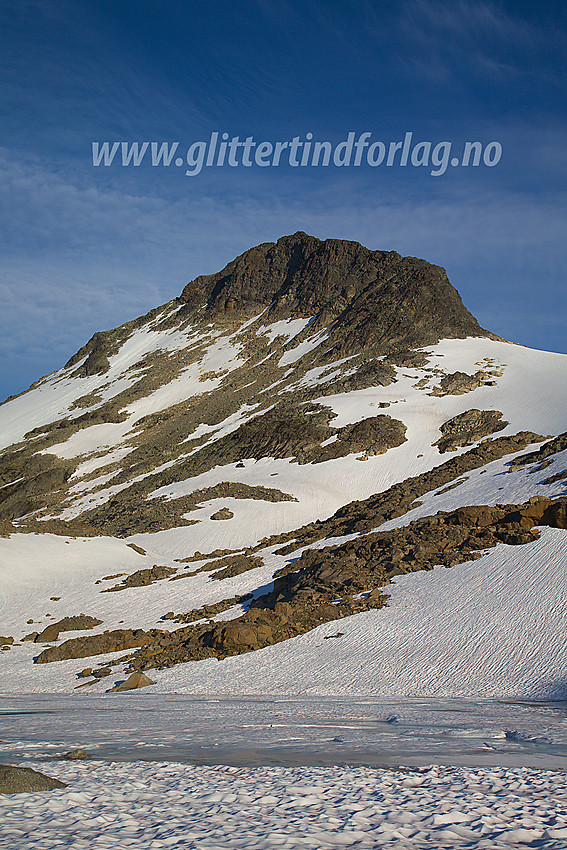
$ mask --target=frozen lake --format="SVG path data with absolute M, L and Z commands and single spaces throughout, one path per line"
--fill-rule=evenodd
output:
M 141 694 L 90 696 L 33 695 L 0 697 L 0 761 L 51 759 L 80 746 L 95 758 L 110 761 L 150 761 L 243 766 L 297 766 L 363 765 L 373 767 L 416 767 L 432 764 L 475 767 L 497 766 L 567 771 L 567 701 L 487 701 L 463 699 L 385 699 L 221 697 Z
M 0 796 L 0 849 L 81 850 L 172 850 L 271 850 L 275 848 L 323 850 L 356 846 L 357 850 L 454 850 L 509 850 L 511 845 L 563 850 L 567 837 L 567 702 L 486 701 L 458 699 L 384 699 L 224 697 L 140 694 L 97 696 L 36 695 L 0 698 L 0 761 L 34 768 L 67 783 L 63 789 L 29 795 Z M 94 757 L 88 761 L 64 761 L 60 755 L 80 745 Z

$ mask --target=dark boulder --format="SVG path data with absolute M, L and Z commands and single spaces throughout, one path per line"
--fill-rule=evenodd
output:
M 9 765 L 0 765 L 0 793 L 5 794 L 30 793 L 63 788 L 67 787 L 65 783 L 28 768 L 22 768 Z

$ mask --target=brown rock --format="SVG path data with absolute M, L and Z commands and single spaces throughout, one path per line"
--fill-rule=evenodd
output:
M 5 794 L 30 793 L 67 787 L 65 783 L 28 768 L 23 768 L 6 765 L 0 765 L 0 793 Z
M 549 526 L 563 529 L 567 529 L 567 505 L 566 501 L 561 503 L 553 504 L 544 510 L 542 519 L 544 524 Z
M 106 677 L 112 674 L 112 669 L 109 667 L 102 667 L 95 671 L 94 670 L 93 676 L 96 678 L 101 678 Z
M 229 622 L 226 626 L 213 628 L 212 641 L 212 645 L 215 649 L 224 651 L 237 649 L 241 651 L 245 649 L 257 647 L 258 643 L 258 637 L 256 631 L 252 626 L 236 622 Z
M 112 592 L 121 591 L 129 588 L 147 586 L 157 581 L 167 578 L 176 572 L 175 569 L 167 566 L 155 565 L 150 568 L 138 570 L 130 575 L 119 584 L 100 592 Z
M 231 510 L 226 507 L 223 507 L 209 517 L 213 520 L 228 520 L 233 518 L 234 514 Z
M 116 693 L 129 691 L 149 686 L 155 684 L 148 676 L 141 672 L 133 672 L 125 681 L 116 685 L 107 692 L 110 693 Z
M 81 748 L 77 748 L 61 757 L 67 760 L 77 760 L 84 759 L 88 758 L 88 754 Z
M 262 559 L 254 556 L 244 554 L 230 557 L 226 557 L 213 562 L 209 565 L 207 565 L 207 569 L 216 570 L 211 575 L 211 579 L 216 580 L 220 580 L 238 575 L 264 565 Z
M 487 378 L 481 369 L 472 375 L 459 371 L 447 374 L 440 382 L 439 386 L 429 394 L 433 396 L 458 395 L 464 394 L 472 391 L 487 382 Z
M 34 639 L 36 643 L 45 642 L 50 642 L 58 640 L 60 631 L 88 630 L 93 628 L 98 625 L 102 624 L 103 621 L 97 618 L 83 614 L 66 617 L 55 623 L 50 624 Z
M 45 628 L 42 632 L 37 634 L 36 639 L 35 637 L 34 642 L 38 643 L 43 642 L 49 642 L 56 641 L 59 636 L 60 629 L 57 623 L 52 623 Z
M 47 648 L 35 659 L 35 663 L 46 663 L 73 658 L 80 658 L 137 647 L 150 643 L 161 633 L 157 629 L 146 632 L 141 629 L 118 629 L 98 635 L 71 639 L 58 646 Z
M 441 453 L 455 450 L 460 447 L 471 445 L 482 438 L 503 429 L 508 423 L 502 419 L 502 412 L 493 410 L 486 410 L 470 409 L 446 421 L 440 428 L 442 436 L 435 444 Z

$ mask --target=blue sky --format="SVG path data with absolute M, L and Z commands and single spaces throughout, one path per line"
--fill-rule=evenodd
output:
M 0 397 L 23 390 L 38 377 L 57 368 L 97 330 L 113 327 L 173 298 L 197 274 L 213 272 L 250 246 L 302 229 L 319 237 L 353 238 L 374 249 L 396 250 L 443 265 L 469 308 L 483 325 L 505 337 L 533 347 L 567 352 L 567 295 L 566 92 L 567 12 L 560 2 L 470 2 L 466 0 L 219 0 L 198 2 L 171 0 L 0 0 L 0 106 L 2 113 L 0 144 Z M 495 167 L 453 168 L 434 178 L 429 168 L 405 167 L 212 167 L 191 178 L 177 167 L 92 166 L 92 141 L 179 141 L 181 151 L 214 131 L 274 142 L 312 133 L 315 140 L 344 141 L 349 133 L 372 132 L 372 140 L 397 141 L 412 131 L 414 141 L 452 141 L 454 151 L 470 140 L 501 143 L 503 156 Z

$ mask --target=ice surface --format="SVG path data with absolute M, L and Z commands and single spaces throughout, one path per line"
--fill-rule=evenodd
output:
M 146 690 L 135 694 L 95 696 L 87 691 L 73 696 L 43 694 L 0 697 L 0 761 L 20 757 L 49 758 L 57 751 L 66 752 L 80 745 L 94 757 L 119 761 L 152 760 L 235 765 L 326 766 L 344 763 L 388 768 L 424 766 L 433 763 L 472 767 L 533 768 L 567 770 L 567 702 L 426 698 L 412 699 L 296 696 L 270 697 L 150 693 Z
M 67 783 L 63 790 L 0 798 L 0 848 L 51 850 L 55 847 L 154 850 L 161 848 L 315 848 L 355 847 L 370 850 L 378 848 L 481 848 L 540 847 L 563 850 L 567 836 L 567 811 L 565 805 L 565 753 L 553 770 L 491 765 L 485 754 L 492 750 L 520 765 L 538 756 L 553 761 L 552 748 L 565 750 L 565 704 L 513 705 L 473 702 L 365 702 L 333 700 L 234 700 L 169 697 L 154 698 L 138 695 L 100 699 L 13 699 L 0 701 L 0 717 L 13 745 L 0 747 L 1 759 L 40 770 Z M 80 744 L 94 757 L 82 762 L 59 761 L 56 757 Z M 544 725 L 553 741 L 546 742 L 531 733 Z M 291 750 L 304 755 L 286 763 L 285 754 Z M 371 761 L 382 766 L 364 766 L 356 750 Z M 519 728 L 507 734 L 506 722 Z M 453 767 L 444 765 L 445 757 L 453 758 Z M 412 765 L 412 755 L 426 748 Z

